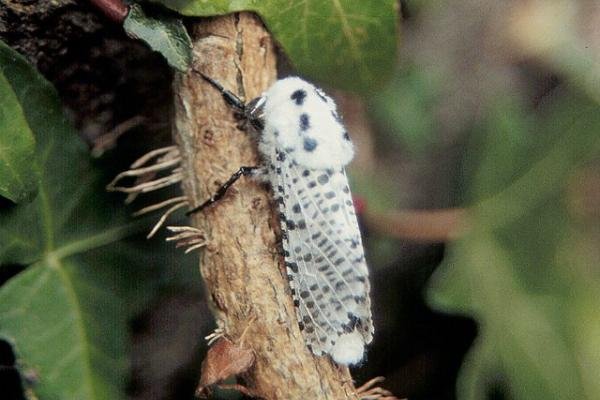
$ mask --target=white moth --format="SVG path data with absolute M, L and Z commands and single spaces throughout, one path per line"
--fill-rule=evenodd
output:
M 188 213 L 194 212 L 216 201 L 223 196 L 227 188 L 240 176 L 251 173 L 270 183 L 280 212 L 284 258 L 299 325 L 307 345 L 315 355 L 330 355 L 335 362 L 345 365 L 361 363 L 365 353 L 365 345 L 371 343 L 374 331 L 370 306 L 368 273 L 359 229 L 344 167 L 350 162 L 354 154 L 353 146 L 342 124 L 333 100 L 313 85 L 299 78 L 291 77 L 277 81 L 260 97 L 245 105 L 211 78 L 201 75 L 219 89 L 228 102 L 245 114 L 254 127 L 261 131 L 257 141 L 263 164 L 260 168 L 242 167 L 212 198 Z

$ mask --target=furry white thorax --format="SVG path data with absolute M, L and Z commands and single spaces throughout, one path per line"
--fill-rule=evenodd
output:
M 334 101 L 313 85 L 297 77 L 289 77 L 276 82 L 265 92 L 264 119 L 265 125 L 261 140 L 260 149 L 263 155 L 270 155 L 274 146 L 285 150 L 289 157 L 301 165 L 311 169 L 321 169 L 342 167 L 349 163 L 354 155 L 353 146 L 339 118 Z

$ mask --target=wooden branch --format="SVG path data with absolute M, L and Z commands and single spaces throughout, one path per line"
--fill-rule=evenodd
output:
M 314 357 L 305 345 L 297 320 L 284 270 L 277 237 L 278 225 L 268 189 L 249 178 L 241 178 L 220 202 L 199 214 L 193 215 L 193 225 L 207 233 L 208 246 L 201 256 L 200 268 L 217 322 L 234 343 L 250 323 L 243 345 L 253 350 L 256 357 L 254 366 L 242 376 L 250 392 L 264 399 L 357 399 L 348 369 L 336 366 L 326 357 Z M 185 175 L 184 190 L 192 205 L 199 204 L 211 195 L 239 166 L 253 166 L 259 163 L 255 144 L 249 135 L 238 128 L 233 113 L 216 90 L 203 81 L 196 73 L 178 74 L 174 82 L 175 103 L 175 139 L 179 146 Z M 249 100 L 258 95 L 276 79 L 276 60 L 272 39 L 258 18 L 248 12 L 202 20 L 193 26 L 194 68 L 221 82 L 225 87 Z

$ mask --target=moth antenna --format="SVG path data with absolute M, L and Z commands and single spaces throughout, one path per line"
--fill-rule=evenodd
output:
M 246 106 L 243 100 L 236 95 L 232 92 L 224 88 L 219 82 L 199 71 L 193 68 L 193 71 L 201 76 L 205 80 L 218 90 L 219 90 L 224 99 L 228 104 L 242 112 L 246 111 Z

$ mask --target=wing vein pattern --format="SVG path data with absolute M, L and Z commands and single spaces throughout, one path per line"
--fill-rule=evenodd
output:
M 360 234 L 344 168 L 317 170 L 310 170 L 293 162 L 280 164 L 281 172 L 273 175 L 273 187 L 278 189 L 284 253 L 288 275 L 298 313 L 298 322 L 304 334 L 307 344 L 316 355 L 329 353 L 340 335 L 357 330 L 367 343 L 371 343 L 373 331 L 370 308 L 368 274 Z

